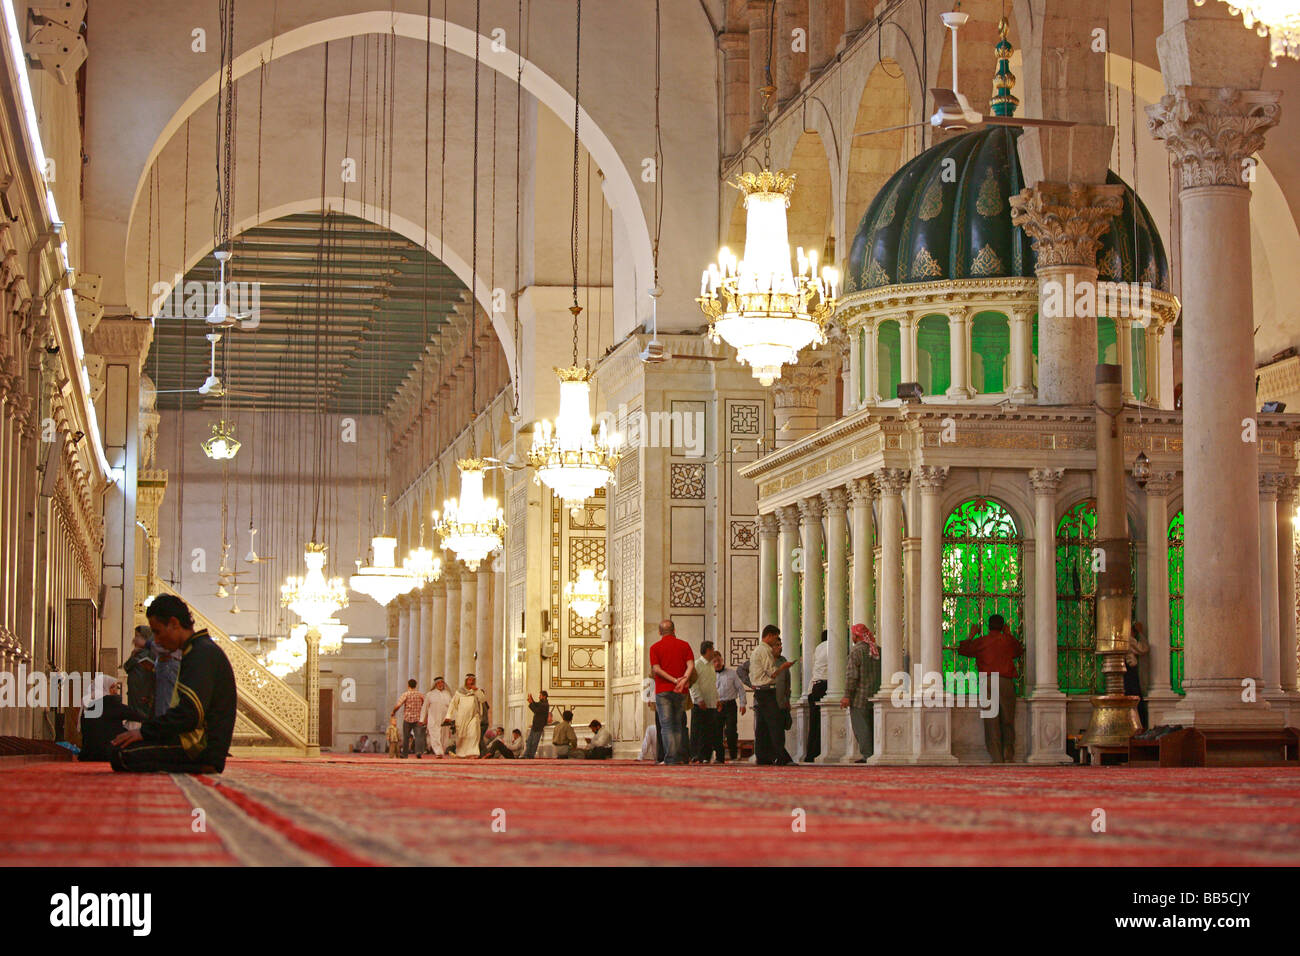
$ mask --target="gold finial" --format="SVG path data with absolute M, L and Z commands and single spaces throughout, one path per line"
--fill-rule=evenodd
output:
M 994 93 L 990 104 L 993 115 L 1012 117 L 1020 101 L 1011 93 L 1017 79 L 1009 68 L 1009 60 L 1014 49 L 1008 39 L 1009 25 L 1007 17 L 1001 16 L 998 25 L 999 40 L 995 47 L 995 52 L 997 59 L 997 69 L 993 81 Z

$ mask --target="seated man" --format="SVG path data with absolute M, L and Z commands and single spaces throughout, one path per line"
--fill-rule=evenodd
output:
M 556 758 L 561 759 L 567 758 L 573 750 L 577 749 L 578 741 L 576 734 L 572 726 L 573 712 L 566 709 L 562 714 L 561 722 L 555 726 L 552 742 Z
M 81 750 L 78 759 L 83 762 L 110 761 L 110 741 L 127 730 L 124 721 L 142 722 L 148 719 L 148 713 L 134 708 L 123 703 L 120 696 L 121 685 L 116 679 L 104 674 L 98 674 L 84 697 L 80 724 L 82 740 Z
M 506 744 L 516 758 L 522 758 L 525 752 L 526 746 L 526 741 L 520 730 L 516 728 L 512 732 L 511 740 Z
M 512 759 L 516 757 L 516 753 L 512 749 L 504 740 L 504 728 L 497 727 L 488 731 L 486 736 L 487 744 L 484 756 L 488 758 L 501 758 Z
M 362 734 L 351 749 L 352 753 L 365 753 L 370 752 L 369 741 L 368 735 Z
M 159 646 L 167 652 L 180 652 L 181 660 L 174 696 L 176 703 L 162 714 L 143 721 L 138 731 L 126 731 L 113 738 L 110 761 L 115 771 L 140 772 L 215 773 L 223 771 L 232 740 L 236 711 L 236 683 L 229 660 L 204 629 L 195 631 L 189 608 L 181 599 L 168 593 L 156 597 L 147 610 L 147 619 Z
M 588 739 L 588 747 L 581 752 L 586 759 L 609 759 L 613 757 L 612 736 L 610 731 L 602 726 L 599 720 L 593 719 L 589 725 L 595 736 Z

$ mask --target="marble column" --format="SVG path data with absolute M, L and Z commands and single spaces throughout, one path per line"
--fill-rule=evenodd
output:
M 759 516 L 759 558 L 760 562 L 759 605 L 759 632 L 769 624 L 779 624 L 778 581 L 778 539 L 779 523 L 776 513 L 766 513 Z M 733 667 L 740 661 L 731 661 Z
M 910 477 L 907 469 L 885 468 L 876 474 L 880 494 L 880 618 L 879 637 L 881 652 L 882 682 L 875 700 L 875 748 L 869 764 L 907 764 L 911 757 L 910 713 L 907 709 L 895 707 L 891 699 L 895 675 L 902 670 L 903 657 L 902 503 L 902 492 Z
M 921 686 L 913 685 L 912 734 L 913 763 L 930 765 L 950 765 L 958 762 L 952 751 L 952 712 L 944 696 L 941 706 L 922 706 L 924 690 L 928 682 L 936 680 L 942 684 L 942 649 L 943 645 L 942 612 L 943 591 L 942 584 L 943 516 L 941 494 L 948 475 L 948 467 L 926 465 L 917 469 L 916 478 L 920 494 L 920 659 Z
M 493 688 L 492 619 L 492 592 L 491 588 L 493 572 L 491 562 L 485 561 L 476 573 L 476 611 L 475 660 L 472 669 L 476 675 L 478 685 L 491 701 Z M 493 712 L 492 719 L 496 720 L 501 716 Z
M 449 689 L 453 691 L 462 685 L 464 674 L 458 673 L 460 654 L 461 575 L 457 567 L 448 567 L 444 573 L 445 590 L 446 632 L 445 654 L 443 664 L 443 671 Z
M 1022 227 L 1033 241 L 1039 285 L 1039 403 L 1091 406 L 1094 396 L 1094 374 L 1097 351 L 1097 327 L 1095 309 L 1077 308 L 1075 290 L 1097 284 L 1096 258 L 1101 238 L 1121 209 L 1124 186 L 1043 181 L 1010 198 L 1013 224 Z
M 1033 356 L 1032 341 L 1034 312 L 1030 309 L 1013 309 L 1008 313 L 1010 338 L 1010 372 L 1007 394 L 1010 400 L 1020 403 L 1032 401 L 1034 397 L 1032 360 Z
M 474 658 L 476 649 L 477 629 L 477 605 L 476 572 L 466 570 L 462 575 L 460 594 L 460 642 L 458 651 L 458 665 L 457 678 L 462 682 L 466 674 L 475 672 Z
M 1287 480 L 1285 475 L 1274 473 L 1264 473 L 1259 475 L 1260 568 L 1261 622 L 1261 678 L 1260 696 L 1274 703 L 1275 708 L 1282 695 L 1280 683 L 1280 632 L 1278 586 L 1278 523 L 1277 518 L 1278 486 Z
M 1168 544 L 1168 498 L 1175 486 L 1176 474 L 1171 472 L 1152 472 L 1144 489 L 1146 501 L 1147 621 L 1147 639 L 1150 646 L 1148 657 L 1148 682 L 1145 690 L 1148 703 L 1148 716 L 1152 726 L 1165 723 L 1164 714 L 1182 698 L 1172 688 L 1170 637 L 1171 633 Z
M 769 52 L 771 4 L 765 0 L 748 0 L 745 7 L 748 21 L 749 110 L 750 134 L 758 133 L 767 121 L 767 109 L 774 104 L 768 98 L 775 90 L 775 80 L 769 68 Z M 775 54 L 770 62 L 775 65 Z M 765 90 L 769 91 L 767 96 L 763 95 Z
M 436 674 L 437 662 L 433 655 L 433 636 L 436 626 L 434 621 L 435 597 L 431 588 L 427 586 L 420 591 L 420 633 L 421 655 L 419 678 L 421 693 L 426 692 L 431 688 L 433 679 Z
M 431 599 L 429 610 L 432 622 L 430 649 L 432 676 L 435 680 L 440 676 L 447 680 L 448 678 L 444 671 L 446 660 L 447 622 L 446 599 L 446 588 L 443 582 L 440 580 L 427 586 Z
M 919 381 L 917 359 L 917 332 L 919 321 L 921 316 L 912 312 L 899 317 L 900 341 L 900 382 L 914 382 Z M 883 398 L 890 399 L 897 397 L 890 395 Z
M 798 365 L 784 367 L 781 378 L 772 385 L 775 425 L 775 447 L 782 448 L 816 431 L 818 427 L 818 401 L 820 390 L 829 380 L 829 372 L 825 363 L 806 353 Z
M 951 308 L 948 313 L 949 329 L 950 373 L 951 382 L 945 396 L 951 400 L 969 400 L 977 394 L 971 383 L 971 361 L 973 310 L 969 308 Z
M 1035 500 L 1033 672 L 1026 684 L 1028 692 L 1029 738 L 1024 749 L 1027 753 L 1026 762 L 1032 764 L 1063 764 L 1072 762 L 1066 752 L 1067 716 L 1067 698 L 1059 689 L 1057 657 L 1056 524 L 1056 496 L 1064 474 L 1061 468 L 1036 468 L 1028 472 Z
M 789 505 L 778 509 L 779 529 L 778 547 L 781 573 L 779 606 L 781 618 L 780 625 L 784 656 L 789 660 L 796 662 L 791 676 L 792 698 L 797 698 L 802 684 L 798 681 L 800 621 L 797 615 L 796 584 L 793 555 L 794 550 L 799 547 L 799 512 L 797 506 Z
M 1277 524 L 1278 552 L 1279 652 L 1279 677 L 1281 688 L 1288 698 L 1291 717 L 1288 725 L 1294 726 L 1299 715 L 1300 700 L 1297 694 L 1297 632 L 1295 555 L 1295 517 L 1297 478 L 1289 475 L 1287 480 L 1279 487 Z
M 1116 360 L 1121 367 L 1121 383 L 1123 400 L 1128 404 L 1137 400 L 1134 391 L 1134 377 L 1132 339 L 1132 319 L 1124 317 L 1114 317 L 1117 340 Z
M 410 671 L 411 648 L 409 607 L 411 603 L 408 598 L 398 598 L 398 608 L 397 612 L 398 632 L 397 694 L 402 693 L 406 686 L 406 682 L 412 675 Z
M 418 591 L 412 593 L 412 599 L 408 606 L 408 634 L 411 646 L 410 671 L 408 677 L 416 679 L 422 692 L 425 688 L 424 674 L 429 661 L 428 657 L 429 651 L 424 639 L 424 612 L 422 595 Z
M 826 537 L 827 569 L 825 596 L 825 617 L 829 646 L 827 651 L 828 677 L 827 689 L 819 707 L 821 752 L 815 760 L 819 763 L 842 763 L 850 754 L 851 731 L 847 711 L 839 706 L 846 684 L 847 658 L 850 640 L 847 602 L 849 587 L 848 556 L 848 489 L 841 486 L 824 491 L 822 496 L 826 517 Z
M 718 44 L 722 54 L 722 71 L 724 115 L 724 151 L 729 157 L 738 153 L 743 143 L 750 124 L 749 105 L 749 39 L 747 33 L 742 31 L 728 31 L 718 36 Z
M 879 382 L 878 325 L 873 322 L 863 327 L 860 347 L 862 375 L 859 407 L 877 405 L 881 400 L 878 390 Z
M 863 623 L 876 634 L 875 607 L 875 523 L 873 509 L 874 491 L 869 478 L 861 478 L 850 481 L 849 490 L 852 512 L 852 545 L 853 549 L 851 607 L 850 612 L 851 624 Z
M 1250 190 L 1242 172 L 1264 145 L 1264 133 L 1279 121 L 1278 92 L 1176 85 L 1175 91 L 1147 109 L 1149 130 L 1169 148 L 1178 172 L 1182 261 L 1183 393 L 1184 448 L 1185 580 L 1185 699 L 1175 712 L 1178 722 L 1203 727 L 1280 727 L 1285 716 L 1242 698 L 1242 680 L 1261 677 L 1260 544 L 1257 442 L 1243 440 L 1244 422 L 1255 420 L 1254 362 Z M 1165 76 L 1228 71 L 1241 50 L 1224 51 L 1183 32 L 1194 24 L 1171 22 L 1167 10 L 1166 31 L 1157 42 Z M 1257 77 L 1266 61 L 1266 44 L 1259 40 Z
M 844 32 L 843 39 L 846 43 L 864 29 L 871 17 L 871 0 L 844 0 Z
M 808 0 L 809 74 L 815 77 L 829 65 L 844 31 L 845 19 L 844 0 Z
M 807 696 L 812 678 L 814 654 L 824 627 L 823 603 L 824 583 L 822 568 L 823 530 L 821 522 L 823 511 L 820 497 L 801 499 L 797 505 L 800 518 L 803 575 L 800 606 L 799 643 L 793 646 L 783 638 L 786 658 L 798 662 L 791 671 L 792 725 L 787 734 L 787 749 L 797 762 L 806 760 L 809 711 Z

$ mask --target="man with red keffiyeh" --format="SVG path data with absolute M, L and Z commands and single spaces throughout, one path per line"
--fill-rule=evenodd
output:
M 847 675 L 845 696 L 840 700 L 840 707 L 849 709 L 851 723 L 861 756 L 853 762 L 864 764 L 874 751 L 874 712 L 872 698 L 879 688 L 881 680 L 880 652 L 872 632 L 865 624 L 857 623 L 851 629 L 852 645 L 847 664 Z

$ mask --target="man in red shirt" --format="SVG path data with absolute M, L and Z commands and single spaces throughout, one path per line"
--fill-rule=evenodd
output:
M 988 619 L 989 633 L 979 637 L 979 624 L 972 625 L 972 637 L 957 644 L 957 654 L 975 659 L 978 674 L 998 675 L 987 680 L 996 681 L 998 698 L 998 712 L 994 715 L 983 714 L 986 746 L 994 763 L 1014 761 L 1015 739 L 1015 713 L 1016 701 L 1014 682 L 1017 676 L 1016 660 L 1025 653 L 1024 645 L 1007 631 L 1004 618 L 996 613 Z
M 687 690 L 694 679 L 695 657 L 690 645 L 676 636 L 673 622 L 668 618 L 658 624 L 659 639 L 650 649 L 651 670 L 655 680 L 655 703 L 665 764 L 684 764 L 688 762 L 686 747 L 686 718 Z

